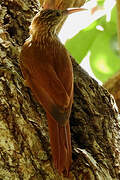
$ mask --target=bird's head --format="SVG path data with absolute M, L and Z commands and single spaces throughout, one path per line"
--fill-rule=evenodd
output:
M 52 31 L 56 29 L 56 28 L 64 17 L 69 16 L 67 15 L 71 14 L 75 12 L 78 12 L 86 9 L 80 8 L 73 8 L 75 9 L 64 10 L 46 9 L 42 10 L 36 14 L 36 16 L 34 17 L 30 27 L 31 30 L 35 30 L 33 29 L 40 30 L 41 28 L 45 28 L 47 30 Z

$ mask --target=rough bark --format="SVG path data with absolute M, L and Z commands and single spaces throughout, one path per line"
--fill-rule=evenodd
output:
M 46 116 L 43 109 L 35 100 L 29 88 L 24 87 L 22 75 L 19 66 L 19 56 L 21 47 L 28 36 L 28 28 L 31 22 L 31 18 L 35 15 L 39 8 L 38 0 L 0 0 L 0 179 L 3 180 L 56 180 L 62 179 L 55 170 L 53 166 L 49 141 L 49 137 L 47 125 Z M 85 72 L 75 61 L 71 56 L 74 70 L 74 101 L 70 121 L 72 137 L 72 143 L 73 161 L 69 178 L 65 178 L 63 179 L 84 180 L 116 180 L 120 179 L 120 130 L 118 114 L 114 100 L 109 93 Z M 70 7 L 68 3 L 67 7 Z
M 115 99 L 117 106 L 119 110 L 120 113 L 120 72 L 117 73 L 106 82 L 105 82 L 103 86 L 112 94 Z

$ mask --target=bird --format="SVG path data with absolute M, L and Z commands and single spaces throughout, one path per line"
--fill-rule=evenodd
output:
M 65 17 L 72 13 L 77 12 L 83 10 L 82 8 L 76 8 L 72 9 L 58 10 L 54 9 L 43 9 L 38 12 L 33 19 L 30 26 L 30 36 L 25 42 L 22 48 L 20 56 L 20 66 L 24 79 L 24 84 L 30 88 L 35 98 L 43 107 L 46 113 L 48 125 L 53 162 L 54 166 L 60 174 L 62 173 L 68 175 L 72 161 L 72 155 L 71 138 L 69 118 L 70 118 L 71 110 L 73 102 L 73 86 L 74 82 L 73 77 L 73 69 L 69 53 L 61 42 L 58 37 L 57 28 L 60 23 L 63 19 Z

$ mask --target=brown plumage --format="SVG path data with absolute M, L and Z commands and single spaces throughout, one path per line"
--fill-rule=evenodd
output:
M 30 37 L 26 41 L 22 48 L 20 60 L 20 66 L 26 83 L 28 87 L 30 87 L 34 95 L 38 102 L 42 104 L 46 112 L 50 137 L 50 141 L 52 152 L 53 159 L 55 167 L 58 169 L 59 173 L 66 172 L 68 174 L 72 159 L 70 127 L 69 124 L 69 120 L 73 99 L 73 71 L 71 62 L 70 57 L 67 51 L 58 38 L 56 32 L 57 25 L 59 24 L 63 17 L 73 12 L 79 11 L 82 9 L 64 10 L 54 10 L 49 9 L 45 10 L 42 10 L 34 17 L 30 27 Z

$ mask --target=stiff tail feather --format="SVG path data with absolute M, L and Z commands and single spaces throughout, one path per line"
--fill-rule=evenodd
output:
M 53 159 L 55 168 L 59 170 L 57 171 L 61 174 L 62 172 L 68 175 L 70 166 L 72 161 L 71 141 L 71 137 L 70 130 L 69 119 L 68 122 L 67 121 L 66 125 L 62 126 L 56 122 L 53 118 L 49 113 L 47 113 L 48 125 L 50 137 L 50 142 L 51 146 L 52 154 Z

